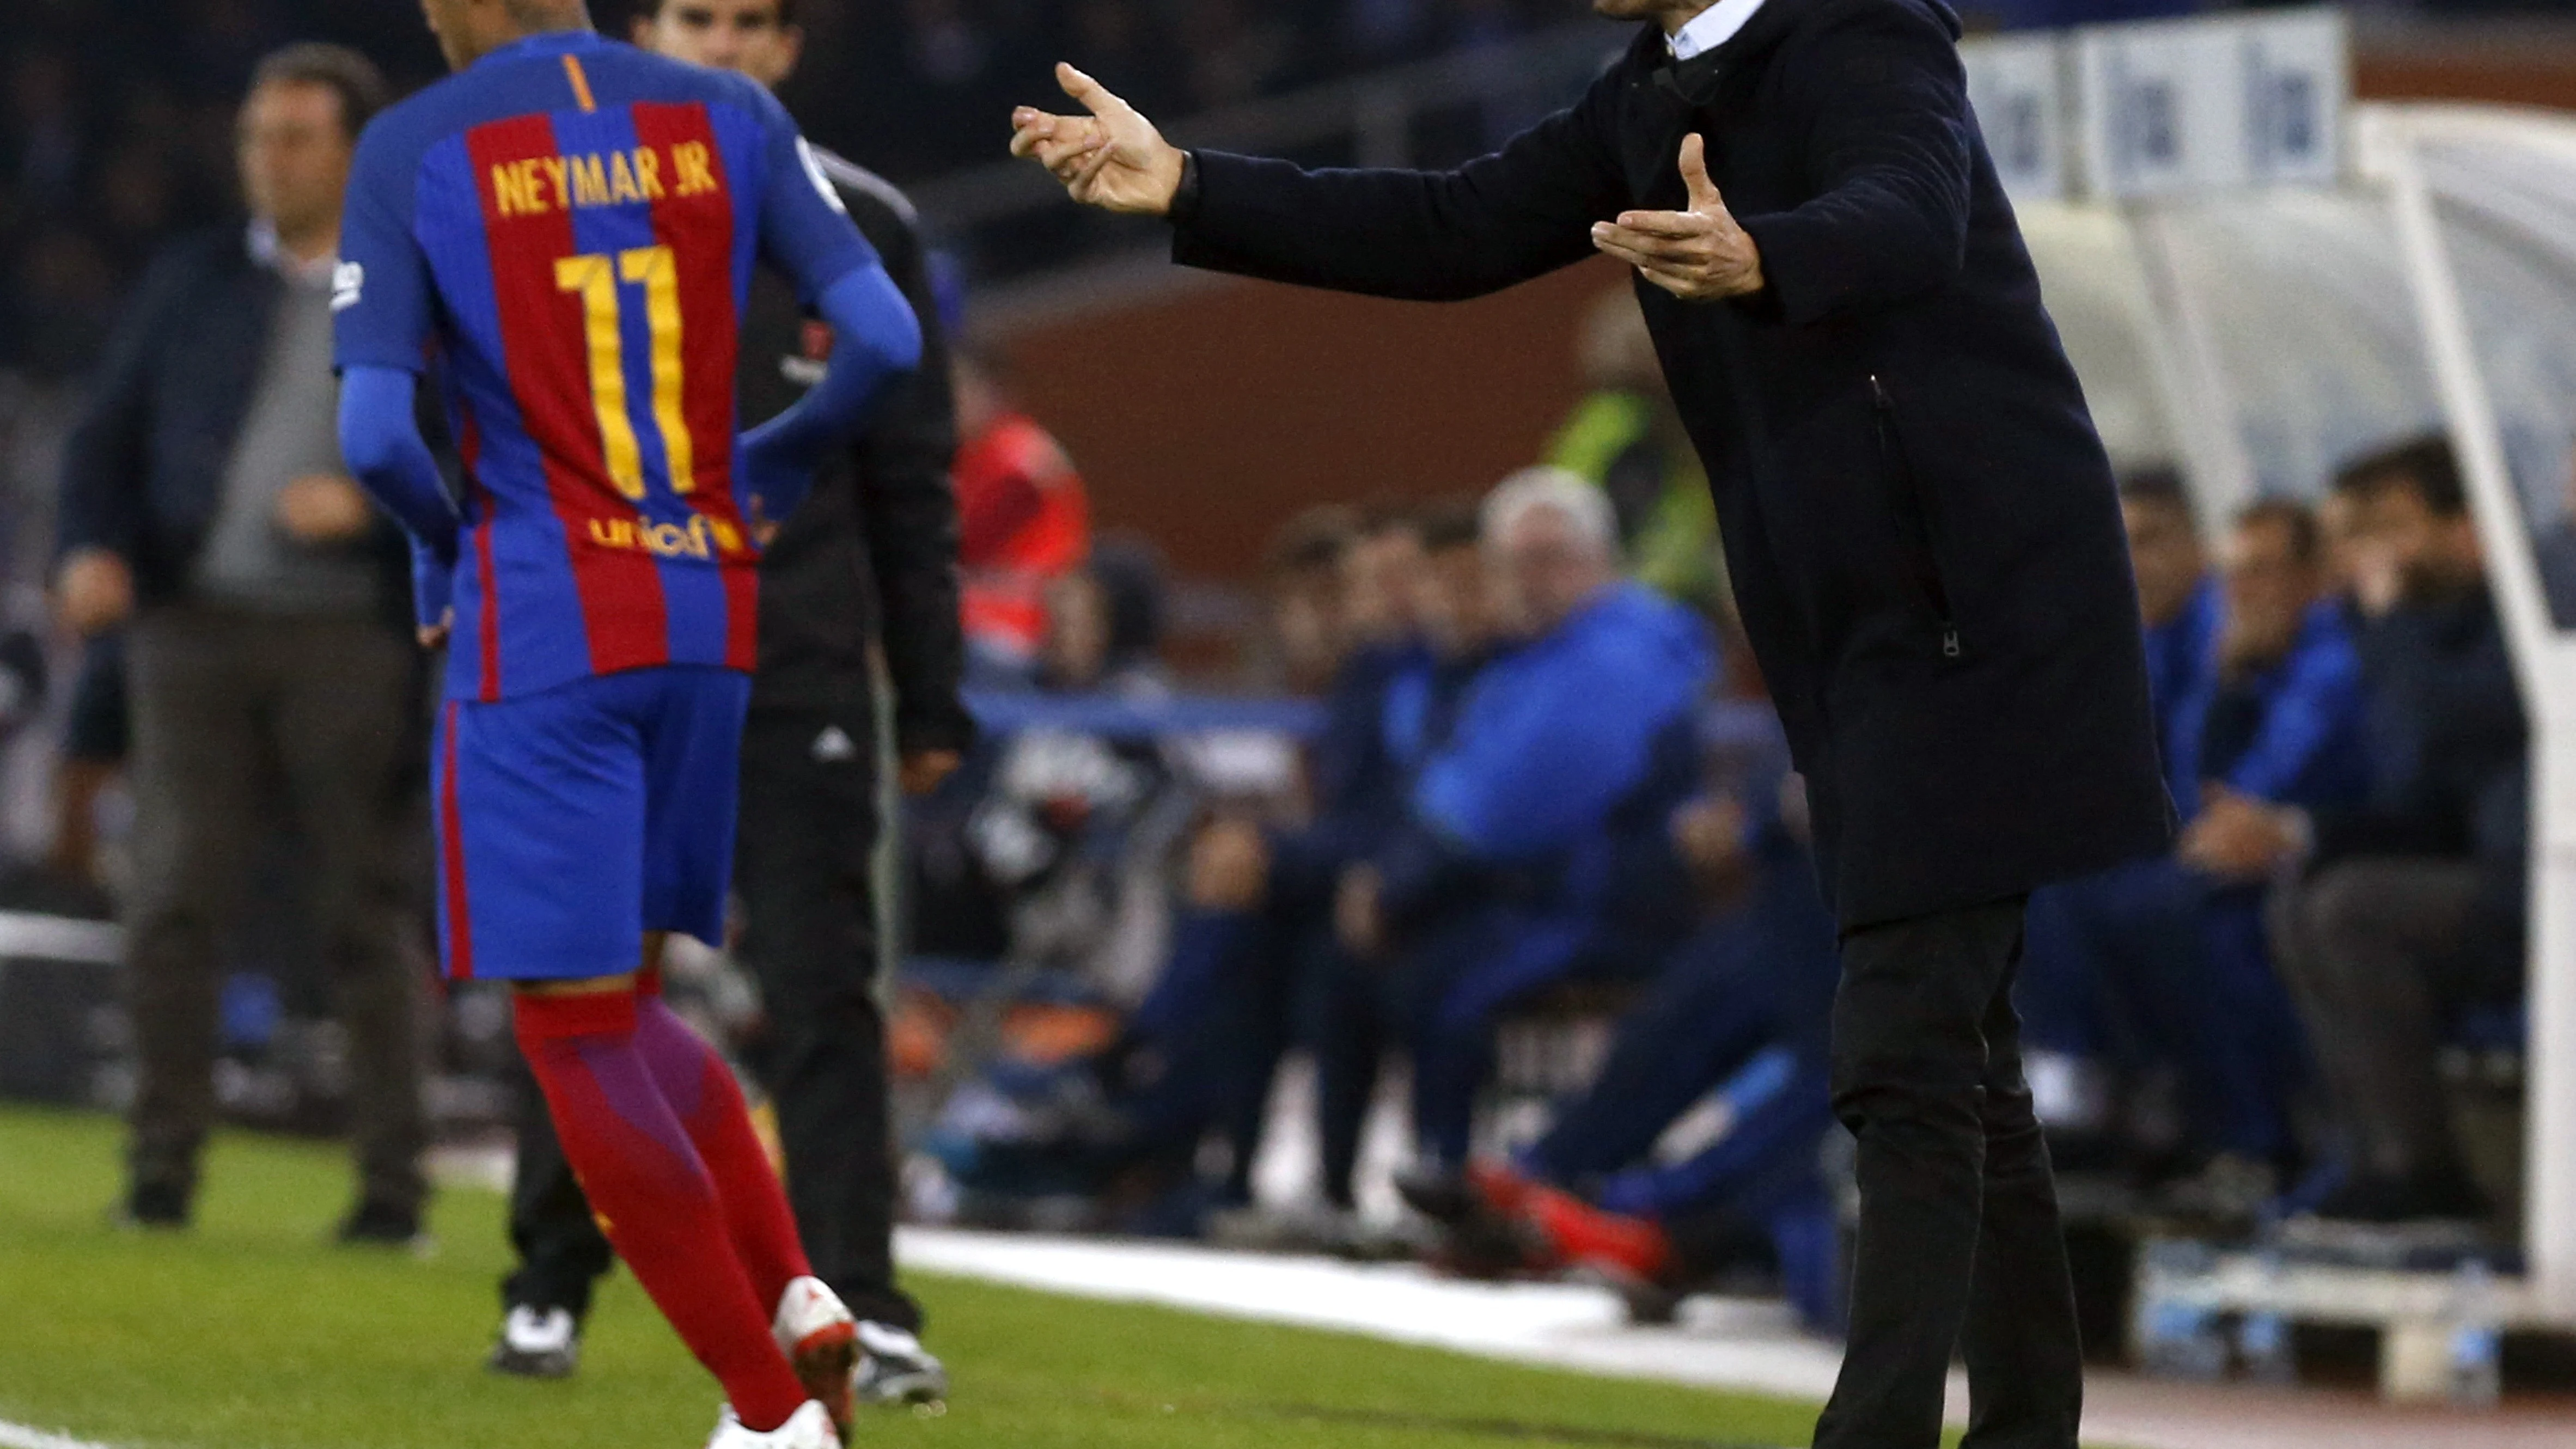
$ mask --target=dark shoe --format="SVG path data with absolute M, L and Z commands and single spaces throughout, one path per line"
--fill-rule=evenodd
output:
M 579 1321 L 566 1309 L 523 1306 L 512 1307 L 486 1364 L 492 1372 L 533 1379 L 563 1379 L 571 1376 L 578 1367 L 581 1331 Z
M 2392 1225 L 2432 1221 L 2477 1221 L 2490 1216 L 2493 1207 L 2473 1185 L 2455 1174 L 2434 1174 L 2408 1178 L 2356 1177 L 2328 1196 L 2315 1210 L 2315 1217 L 2334 1222 Z
M 1445 1168 L 1416 1165 L 1395 1173 L 1393 1183 L 1403 1202 L 1416 1213 L 1445 1226 L 1458 1226 L 1476 1216 L 1482 1206 L 1482 1197 L 1463 1174 Z
M 375 1201 L 362 1202 L 337 1229 L 336 1240 L 344 1246 L 397 1248 L 423 1255 L 432 1250 L 433 1242 L 423 1229 L 420 1211 L 417 1207 L 399 1207 Z
M 137 1183 L 130 1188 L 127 1197 L 111 1213 L 111 1222 L 121 1229 L 151 1231 L 180 1231 L 191 1227 L 192 1213 L 191 1195 L 187 1189 L 173 1185 Z
M 950 1386 L 943 1364 L 925 1349 L 914 1334 L 888 1325 L 862 1321 L 856 1330 L 861 1354 L 853 1376 L 853 1396 L 861 1403 L 889 1406 L 927 1405 L 945 1402 Z

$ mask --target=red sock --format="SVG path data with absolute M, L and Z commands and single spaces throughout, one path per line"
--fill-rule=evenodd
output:
M 770 1335 L 773 1301 L 763 1303 L 729 1242 L 727 1215 L 707 1168 L 659 1088 L 638 1045 L 636 997 L 622 992 L 548 997 L 520 996 L 516 1003 L 516 1027 L 522 1050 L 546 1098 L 565 1153 L 620 1256 L 700 1362 L 720 1381 L 740 1421 L 762 1433 L 783 1424 L 809 1397 Z
M 762 1303 L 774 1312 L 790 1281 L 812 1273 L 782 1185 L 754 1125 L 737 1080 L 722 1058 L 654 993 L 639 998 L 637 1043 L 649 1068 L 706 1167 L 722 1203 L 731 1243 Z

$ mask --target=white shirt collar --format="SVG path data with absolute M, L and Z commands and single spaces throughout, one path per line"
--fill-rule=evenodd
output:
M 337 258 L 323 257 L 308 262 L 298 259 L 286 251 L 272 222 L 263 217 L 250 222 L 247 239 L 248 248 L 254 260 L 274 270 L 289 281 L 311 286 L 326 286 L 330 284 L 337 264 Z
M 1686 61 L 1718 48 L 1739 33 L 1761 7 L 1765 0 L 1720 0 L 1689 21 L 1678 31 L 1668 36 L 1668 47 L 1675 60 Z

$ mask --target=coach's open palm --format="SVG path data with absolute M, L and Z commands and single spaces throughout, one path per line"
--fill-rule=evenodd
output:
M 1184 153 L 1167 143 L 1155 126 L 1125 101 L 1073 66 L 1059 63 L 1056 76 L 1067 95 L 1084 106 L 1090 115 L 1067 118 L 1024 106 L 1013 113 L 1013 155 L 1035 158 L 1063 183 L 1074 200 L 1114 212 L 1161 216 L 1168 212 L 1184 173 Z

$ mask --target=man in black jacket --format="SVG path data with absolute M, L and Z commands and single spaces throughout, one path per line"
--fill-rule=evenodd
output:
M 1738 605 L 1813 797 L 1819 873 L 1844 935 L 1833 1069 L 1836 1110 L 1858 1136 L 1861 1199 L 1850 1351 L 1817 1443 L 1907 1449 L 1935 1444 L 1950 1353 L 1964 1347 L 1973 1391 L 1971 1445 L 2063 1449 L 2076 1443 L 2081 1365 L 2049 1167 L 2032 1112 L 2008 996 L 2030 889 L 2163 849 L 2171 829 L 2149 718 L 2137 607 L 2108 465 L 1966 96 L 1952 13 L 1930 0 L 1594 0 L 1609 17 L 1654 22 L 1574 106 L 1455 172 L 1331 171 L 1170 147 L 1147 120 L 1079 71 L 1060 74 L 1089 117 L 1017 113 L 1013 149 L 1048 166 L 1080 201 L 1172 220 L 1180 262 L 1308 285 L 1422 300 L 1479 296 L 1603 252 L 1629 263 L 1675 399 L 1712 480 Z
M 129 991 L 139 1068 L 124 1218 L 147 1227 L 182 1227 L 190 1220 L 200 1152 L 217 1107 L 213 1075 L 224 935 L 240 916 L 266 815 L 262 784 L 274 767 L 308 846 L 315 930 L 350 1041 L 352 1120 L 362 1182 L 345 1240 L 403 1244 L 419 1235 L 427 1125 L 421 1094 L 423 974 L 400 949 L 407 920 L 397 844 L 411 771 L 418 660 L 406 634 L 408 572 L 396 533 L 376 518 L 340 458 L 331 367 L 332 284 L 341 202 L 356 137 L 385 95 L 366 59 L 339 47 L 301 45 L 263 61 L 242 112 L 238 149 L 251 227 L 176 243 L 154 266 L 109 352 L 63 463 L 58 594 L 66 623 L 91 637 L 133 618 L 128 647 L 139 861 L 128 916 Z
M 2275 893 L 2275 958 L 2293 994 L 2346 1141 L 2349 1176 L 2315 1211 L 2320 1220 L 2380 1224 L 2483 1219 L 2490 1207 L 2471 1180 L 2452 1132 L 2437 1062 L 2447 1029 L 2464 1008 L 2512 1004 L 2523 997 L 2529 802 L 2527 721 L 2459 472 L 2447 440 L 2413 439 L 2350 463 L 2336 478 L 2336 493 L 2350 503 L 2358 570 L 2354 643 L 2361 662 L 2370 779 L 2362 801 L 2308 810 L 2224 794 L 2193 832 L 2221 869 L 2256 880 L 2295 870 L 2302 879 Z
M 736 882 L 742 905 L 741 955 L 761 984 L 767 1025 L 756 1063 L 774 1100 L 786 1156 L 789 1198 L 814 1268 L 862 1321 L 861 1399 L 901 1401 L 944 1397 L 945 1372 L 917 1341 L 922 1311 L 896 1284 L 890 1241 L 898 1186 L 890 1128 L 884 1023 L 876 990 L 881 930 L 872 865 L 879 839 L 881 738 L 870 651 L 883 650 L 901 788 L 924 794 L 954 770 L 974 731 L 958 697 L 962 660 L 957 573 L 957 517 L 948 471 L 957 444 L 948 360 L 914 211 L 899 191 L 869 171 L 818 150 L 818 164 L 919 315 L 925 342 L 920 371 L 881 407 L 851 453 L 835 459 L 768 548 L 761 571 L 760 656 L 745 733 Z M 591 1285 L 610 1259 L 533 1092 L 524 1118 L 511 1233 L 524 1261 L 503 1286 L 509 1315 L 492 1366 L 541 1377 L 570 1372 Z M 732 69 L 775 87 L 794 69 L 801 41 L 789 0 L 665 0 L 637 17 L 637 43 L 680 60 Z M 804 313 L 784 279 L 758 274 L 744 319 L 738 391 L 746 423 L 783 412 L 821 376 L 833 339 Z

